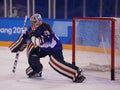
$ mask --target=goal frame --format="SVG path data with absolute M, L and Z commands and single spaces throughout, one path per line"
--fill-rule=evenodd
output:
M 74 64 L 75 66 L 76 62 L 75 58 L 76 56 L 75 48 L 76 44 L 76 33 L 75 35 L 76 29 L 76 21 L 79 20 L 110 20 L 111 22 L 111 80 L 115 80 L 115 19 L 113 18 L 109 18 L 105 17 L 107 18 L 101 17 L 74 17 L 72 20 L 72 64 Z

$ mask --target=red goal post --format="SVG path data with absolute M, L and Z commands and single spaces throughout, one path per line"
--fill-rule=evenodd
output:
M 72 24 L 72 62 L 75 66 L 76 62 L 76 56 L 77 58 L 76 53 L 76 48 L 78 45 L 77 46 L 76 41 L 77 37 L 76 39 L 77 26 L 78 22 L 83 21 L 85 21 L 86 24 L 88 20 L 89 21 L 97 21 L 103 23 L 101 21 L 105 22 L 103 21 L 109 21 L 110 22 L 109 25 L 110 23 L 111 35 L 111 42 L 110 47 L 111 45 L 110 49 L 111 47 L 110 51 L 111 59 L 111 80 L 115 80 L 115 23 L 116 19 L 112 18 L 108 18 L 98 17 L 75 17 L 74 19 L 73 17 Z M 82 22 L 78 24 L 84 23 L 84 22 Z M 80 45 L 81 47 L 83 46 L 85 45 Z M 81 48 L 79 49 L 83 50 Z

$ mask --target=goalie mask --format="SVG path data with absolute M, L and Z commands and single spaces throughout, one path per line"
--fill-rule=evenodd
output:
M 42 18 L 40 14 L 34 14 L 34 15 L 30 17 L 31 26 L 33 29 L 31 30 L 35 30 L 41 23 L 39 22 L 42 21 Z

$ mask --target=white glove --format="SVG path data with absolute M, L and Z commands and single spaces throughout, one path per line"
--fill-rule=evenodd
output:
M 37 38 L 34 36 L 32 36 L 31 39 L 32 43 L 38 46 L 42 45 L 44 42 L 44 37 L 42 36 Z

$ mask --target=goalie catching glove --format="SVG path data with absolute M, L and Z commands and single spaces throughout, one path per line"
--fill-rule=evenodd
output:
M 39 46 L 43 44 L 44 42 L 44 36 L 37 37 L 33 36 L 31 38 L 32 43 L 36 46 Z

